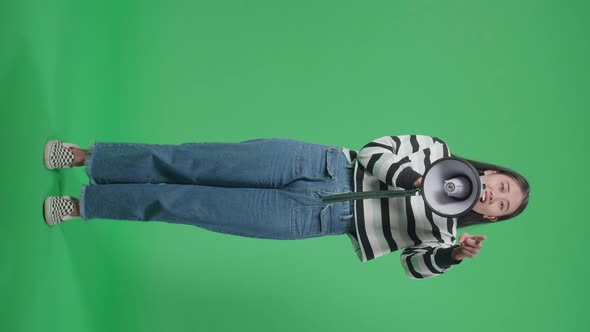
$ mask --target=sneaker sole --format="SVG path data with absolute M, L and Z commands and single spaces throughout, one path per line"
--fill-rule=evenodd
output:
M 54 224 L 49 223 L 50 215 L 50 210 L 52 197 L 47 197 L 44 202 L 43 205 L 43 214 L 46 225 L 53 226 Z
M 56 140 L 50 140 L 52 141 L 48 141 L 45 146 L 44 151 L 43 158 L 44 156 L 44 164 L 47 169 L 55 169 L 55 168 L 50 166 L 49 161 L 50 160 L 49 155 L 52 148 L 58 141 Z

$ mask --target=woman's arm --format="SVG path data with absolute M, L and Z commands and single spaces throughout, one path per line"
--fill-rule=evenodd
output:
M 447 244 L 437 243 L 424 243 L 404 249 L 400 257 L 401 263 L 408 277 L 412 279 L 421 279 L 433 277 L 440 275 L 449 271 L 452 266 L 461 263 L 460 259 L 455 261 L 452 257 L 452 251 L 456 248 Z
M 402 265 L 407 275 L 412 279 L 421 279 L 433 277 L 448 272 L 453 265 L 460 264 L 464 258 L 473 258 L 479 251 L 482 247 L 482 242 L 488 238 L 482 235 L 477 235 L 473 236 L 467 233 L 462 233 L 459 239 L 459 245 L 451 246 L 440 243 L 427 243 L 407 248 L 401 253 L 400 260 Z
M 422 160 L 426 158 L 433 160 L 450 156 L 449 150 L 445 142 L 436 137 L 421 135 L 402 135 L 398 136 L 387 136 L 381 137 L 367 144 L 358 152 L 357 157 L 358 162 L 368 171 L 381 181 L 391 186 L 407 189 L 411 189 L 417 181 L 422 175 L 411 167 L 413 160 Z

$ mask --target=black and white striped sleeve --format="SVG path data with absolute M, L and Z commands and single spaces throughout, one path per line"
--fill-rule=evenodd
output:
M 452 259 L 451 254 L 452 250 L 457 246 L 453 246 L 443 243 L 436 243 L 432 244 L 424 243 L 417 246 L 407 248 L 401 253 L 400 260 L 402 265 L 408 277 L 412 279 L 423 279 L 437 276 L 449 271 L 452 266 L 461 263 L 461 261 L 456 261 Z
M 436 137 L 421 135 L 400 135 L 398 136 L 387 136 L 381 137 L 367 144 L 358 152 L 357 157 L 358 162 L 368 171 L 376 177 L 382 182 L 390 186 L 399 187 L 406 189 L 413 189 L 415 181 L 423 175 L 411 168 L 411 161 L 413 156 L 435 146 L 439 147 L 444 150 L 443 155 L 448 156 L 448 149 L 446 145 L 443 141 Z

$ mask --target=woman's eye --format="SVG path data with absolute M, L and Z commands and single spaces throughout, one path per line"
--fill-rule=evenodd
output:
M 504 185 L 502 182 L 501 188 L 502 192 L 504 189 Z

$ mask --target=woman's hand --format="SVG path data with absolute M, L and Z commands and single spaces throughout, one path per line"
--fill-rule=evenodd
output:
M 459 240 L 460 247 L 454 248 L 451 255 L 454 260 L 461 260 L 467 257 L 472 258 L 477 254 L 482 247 L 482 242 L 488 238 L 484 235 L 477 235 L 473 236 L 467 233 L 462 233 Z
M 421 187 L 422 183 L 422 177 L 418 178 L 414 184 L 414 187 L 417 188 Z

